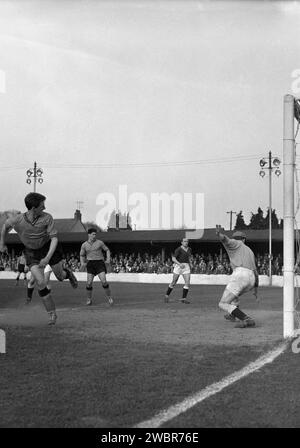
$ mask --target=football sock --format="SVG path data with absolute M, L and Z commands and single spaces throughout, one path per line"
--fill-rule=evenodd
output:
M 108 298 L 111 297 L 111 293 L 110 288 L 108 283 L 104 283 L 106 284 L 102 284 L 103 289 L 104 287 L 106 297 Z
M 65 273 L 65 279 L 69 279 L 70 277 L 69 270 L 68 270 L 64 268 L 63 270 Z
M 48 296 L 42 297 L 42 300 L 47 312 L 55 311 L 55 304 L 50 294 L 46 295 Z
M 28 287 L 27 290 L 27 297 L 30 299 L 32 299 L 34 288 L 35 287 L 30 288 L 32 287 Z
M 248 316 L 244 313 L 238 308 L 235 308 L 231 313 L 231 315 L 239 319 L 240 320 L 245 320 Z
M 173 288 L 169 286 L 167 291 L 166 294 L 168 296 L 169 296 L 173 289 Z
M 185 299 L 187 297 L 189 290 L 188 288 L 184 287 L 183 286 L 182 298 Z
M 87 293 L 87 298 L 90 299 L 92 298 L 93 289 L 94 288 L 90 286 L 89 288 L 87 285 L 86 289 Z

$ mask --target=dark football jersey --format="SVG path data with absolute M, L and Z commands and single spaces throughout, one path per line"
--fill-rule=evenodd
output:
M 184 250 L 181 245 L 180 247 L 177 248 L 174 253 L 175 258 L 181 263 L 189 263 L 189 258 L 191 257 L 192 253 L 190 248 L 188 246 L 187 250 Z

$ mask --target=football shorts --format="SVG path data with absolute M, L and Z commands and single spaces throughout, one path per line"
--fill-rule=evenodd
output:
M 25 271 L 25 265 L 23 264 L 18 264 L 18 272 L 20 273 L 24 273 Z
M 180 264 L 185 266 L 182 269 L 179 265 L 175 264 L 174 267 L 173 273 L 179 275 L 190 274 L 190 267 L 188 263 L 182 263 Z
M 40 261 L 47 255 L 51 243 L 50 239 L 44 246 L 38 249 L 34 249 L 26 248 L 24 250 L 24 254 L 26 259 L 26 263 L 29 268 L 30 268 L 35 265 L 39 265 Z M 56 249 L 49 262 L 50 266 L 54 265 L 58 263 L 63 259 L 63 255 L 61 247 L 59 243 L 58 244 L 56 248 Z
M 230 277 L 229 282 L 226 287 L 227 291 L 228 290 L 237 297 L 244 293 L 249 291 L 254 288 L 255 284 L 255 275 L 253 271 L 243 267 L 239 267 L 235 269 Z
M 95 276 L 103 272 L 106 274 L 107 272 L 106 266 L 103 260 L 89 260 L 87 263 L 87 273 L 91 274 Z

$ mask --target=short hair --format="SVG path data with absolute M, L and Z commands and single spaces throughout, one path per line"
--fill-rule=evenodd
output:
M 97 229 L 93 228 L 89 228 L 88 230 L 88 234 L 95 233 L 97 233 Z
M 26 206 L 28 210 L 30 210 L 34 207 L 37 208 L 41 203 L 42 202 L 46 200 L 46 198 L 45 196 L 38 193 L 32 192 L 34 193 L 30 193 L 25 197 L 24 201 Z

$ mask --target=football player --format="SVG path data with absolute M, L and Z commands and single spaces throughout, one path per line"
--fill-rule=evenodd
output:
M 17 260 L 18 266 L 17 265 L 18 273 L 16 279 L 16 286 L 18 286 L 20 277 L 23 272 L 24 278 L 24 282 L 26 285 L 27 281 L 27 277 L 26 275 L 28 271 L 28 269 L 26 265 L 26 261 L 23 251 L 20 256 L 19 256 Z
M 254 294 L 257 299 L 258 276 L 254 254 L 250 248 L 245 244 L 246 236 L 243 232 L 237 231 L 232 234 L 233 238 L 231 239 L 223 233 L 220 225 L 216 225 L 216 233 L 224 246 L 228 254 L 233 272 L 226 287 L 219 303 L 219 307 L 226 312 L 225 318 L 233 321 L 237 320 L 241 322 L 235 325 L 240 328 L 253 327 L 255 326 L 255 321 L 240 310 L 238 303 L 238 299 L 242 294 L 251 290 L 254 290 Z
M 27 194 L 24 201 L 28 212 L 18 214 L 8 219 L 4 223 L 1 230 L 0 245 L 0 252 L 8 251 L 5 245 L 5 240 L 6 232 L 13 227 L 18 234 L 22 243 L 25 247 L 24 252 L 27 266 L 29 267 L 38 287 L 40 296 L 49 315 L 49 324 L 52 325 L 56 323 L 57 317 L 55 304 L 52 298 L 50 290 L 47 287 L 44 274 L 44 268 L 48 263 L 52 268 L 53 272 L 58 280 L 62 281 L 67 278 L 70 282 L 73 288 L 77 288 L 78 284 L 77 280 L 72 271 L 68 268 L 62 266 L 62 252 L 58 246 L 58 240 L 53 218 L 50 214 L 44 212 L 46 197 L 36 192 Z
M 86 287 L 87 299 L 86 304 L 91 306 L 92 302 L 93 285 L 94 277 L 98 276 L 104 289 L 109 305 L 113 305 L 113 299 L 111 296 L 111 292 L 106 277 L 107 269 L 104 260 L 104 256 L 103 252 L 106 252 L 106 262 L 109 266 L 110 260 L 110 251 L 103 241 L 96 239 L 97 230 L 91 227 L 88 231 L 88 240 L 83 243 L 81 247 L 80 254 L 81 270 L 87 269 L 87 280 Z
M 190 247 L 188 246 L 189 242 L 188 238 L 183 238 L 181 242 L 181 246 L 177 248 L 172 256 L 172 260 L 174 264 L 173 274 L 173 278 L 167 289 L 165 296 L 165 303 L 169 303 L 169 297 L 181 274 L 183 276 L 185 284 L 184 283 L 182 294 L 181 303 L 186 304 L 191 303 L 187 299 L 190 283 L 190 272 L 191 274 L 190 265 L 190 258 L 192 254 Z

